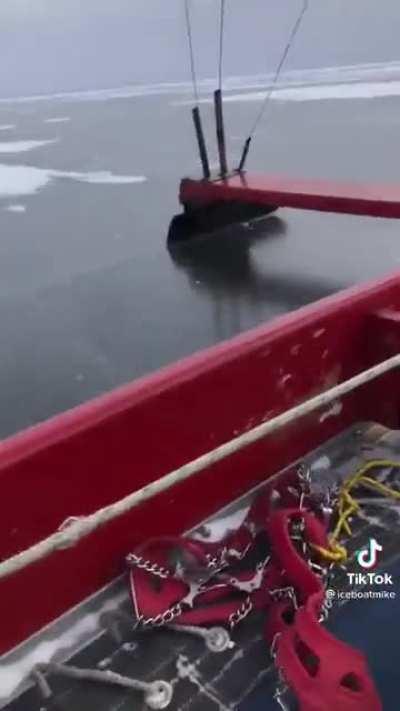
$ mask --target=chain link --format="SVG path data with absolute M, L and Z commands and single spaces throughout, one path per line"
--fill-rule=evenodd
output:
M 257 564 L 255 572 L 250 580 L 240 580 L 234 577 L 218 576 L 221 580 L 227 583 L 236 589 L 242 592 L 250 593 L 260 589 L 264 578 L 266 568 L 270 560 L 269 554 L 265 559 Z
M 324 573 L 322 577 L 325 588 L 326 589 L 330 587 L 333 579 L 334 577 L 334 570 L 336 566 L 336 562 L 331 562 L 328 567 L 324 568 Z
M 135 554 L 131 553 L 126 557 L 126 561 L 129 566 L 138 568 L 146 571 L 153 575 L 165 579 L 171 576 L 171 574 L 169 570 L 155 563 L 153 563 L 149 560 Z
M 157 616 L 145 618 L 144 616 L 139 617 L 138 622 L 138 626 L 149 627 L 160 627 L 169 624 L 183 613 L 182 607 L 180 603 L 177 603 L 163 612 L 156 615 Z M 134 553 L 130 553 L 126 558 L 127 564 L 132 567 L 136 567 L 147 572 L 152 575 L 164 579 L 171 577 L 171 572 L 165 568 L 157 564 Z
M 234 548 L 227 548 L 226 546 L 217 554 L 213 556 L 208 553 L 206 554 L 207 564 L 207 568 L 217 573 L 227 567 L 232 563 L 228 558 L 232 558 L 236 561 L 241 561 L 247 554 L 251 547 L 257 531 L 248 523 L 246 527 L 252 535 L 252 541 L 241 551 Z
M 188 598 L 187 604 L 192 608 L 194 596 L 207 589 L 205 585 L 207 580 L 200 584 L 191 584 L 189 592 L 180 602 L 153 617 L 140 617 L 137 624 L 147 628 L 165 626 L 170 624 L 183 613 L 183 607 L 186 603 L 186 598 Z M 207 563 L 207 569 L 213 573 L 208 579 L 221 572 L 229 565 L 228 557 L 233 557 L 237 560 L 242 560 L 252 545 L 248 544 L 242 552 L 224 547 L 216 557 L 206 553 Z M 144 570 L 150 574 L 165 579 L 174 576 L 169 570 L 136 554 L 132 553 L 126 557 L 128 565 Z M 250 595 L 249 594 L 237 609 L 228 618 L 230 629 L 232 629 L 250 614 L 253 608 Z M 261 583 L 261 578 L 269 561 L 269 557 L 257 565 L 255 575 L 252 580 L 247 583 L 250 587 L 254 586 L 257 590 Z M 232 584 L 237 582 L 239 587 L 241 582 L 232 577 Z M 241 585 L 246 587 L 246 582 Z
M 298 605 L 295 590 L 292 586 L 282 588 L 278 588 L 269 591 L 269 594 L 274 601 L 280 601 L 288 599 L 293 603 L 294 610 L 298 609 Z
M 332 609 L 333 605 L 333 601 L 325 595 L 324 601 L 321 607 L 321 612 L 319 618 L 319 622 L 321 623 L 326 621 Z
M 216 573 L 225 568 L 228 564 L 226 557 L 227 553 L 227 549 L 225 546 L 217 555 L 213 556 L 210 554 L 206 554 L 207 564 L 207 568 L 215 572 Z
M 274 635 L 270 648 L 270 654 L 272 659 L 274 660 L 276 659 L 277 649 L 277 645 L 281 634 L 282 633 L 278 632 Z
M 273 697 L 282 710 L 283 711 L 290 711 L 290 706 L 284 701 L 283 696 L 287 693 L 289 689 L 287 685 L 283 683 L 279 683 L 276 688 Z
M 299 507 L 302 511 L 304 508 L 304 502 L 306 497 L 309 497 L 310 493 L 311 485 L 311 469 L 302 462 L 297 469 L 297 475 L 301 491 L 299 502 Z
M 228 620 L 230 629 L 232 630 L 244 619 L 252 612 L 253 608 L 253 604 L 251 600 L 251 596 L 249 594 L 240 606 L 239 606 L 237 610 L 230 614 Z
M 169 624 L 182 614 L 183 610 L 181 605 L 182 604 L 178 603 L 154 617 L 147 618 L 143 617 L 139 618 L 139 623 L 144 627 L 161 627 Z
M 277 667 L 278 680 L 273 696 L 274 699 L 283 711 L 290 711 L 290 707 L 286 703 L 283 697 L 289 692 L 289 687 L 286 681 L 281 668 Z M 277 650 L 277 646 L 281 633 L 278 632 L 274 637 L 271 645 L 270 652 L 271 655 L 274 660 L 276 659 Z
M 310 569 L 319 576 L 325 585 L 331 573 L 332 568 L 332 564 L 327 568 L 314 562 L 312 558 L 313 552 L 304 535 L 305 529 L 305 523 L 304 519 L 300 519 L 292 524 L 291 529 L 290 536 L 292 540 L 300 544 L 302 554 Z

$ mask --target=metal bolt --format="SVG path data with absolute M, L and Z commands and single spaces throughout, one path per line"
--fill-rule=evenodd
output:
M 204 639 L 206 645 L 209 650 L 215 653 L 223 652 L 234 647 L 234 643 L 230 638 L 228 631 L 222 627 L 213 627 L 207 629 L 190 625 L 168 625 L 168 628 L 175 631 L 187 633 Z
M 211 651 L 215 653 L 225 652 L 226 650 L 231 649 L 235 646 L 229 635 L 228 631 L 222 627 L 214 627 L 207 630 L 206 642 L 207 648 Z
M 167 708 L 171 702 L 173 695 L 173 688 L 171 684 L 163 680 L 159 680 L 150 684 L 148 690 L 145 691 L 144 700 L 148 707 L 155 710 Z

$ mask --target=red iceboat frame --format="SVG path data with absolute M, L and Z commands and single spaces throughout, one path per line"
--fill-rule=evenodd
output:
M 197 179 L 186 178 L 181 181 L 180 190 L 180 202 L 188 211 L 228 202 L 258 206 L 265 206 L 267 213 L 281 207 L 388 218 L 400 218 L 400 185 L 380 184 L 368 184 L 322 180 L 293 179 L 281 176 L 263 175 L 241 172 L 214 179 Z
M 398 273 L 380 281 L 353 288 L 287 315 L 114 391 L 0 443 L 1 514 L 0 519 L 0 560 L 5 560 L 54 532 L 68 517 L 87 515 L 135 491 L 188 461 L 400 351 L 400 277 Z M 353 423 L 372 419 L 394 429 L 400 426 L 400 373 L 395 370 L 345 396 L 336 407 L 309 415 L 164 492 L 81 540 L 76 546 L 58 552 L 0 581 L 0 653 L 5 652 L 125 571 L 125 553 L 152 536 L 180 534 Z

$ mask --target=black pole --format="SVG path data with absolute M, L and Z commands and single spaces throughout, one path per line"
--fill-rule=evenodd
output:
M 238 168 L 238 172 L 242 172 L 247 158 L 252 138 L 249 136 L 246 141 L 244 145 L 240 161 Z
M 210 171 L 209 163 L 206 145 L 204 136 L 199 108 L 198 105 L 192 109 L 192 115 L 197 139 L 200 158 L 202 166 L 203 174 L 204 179 L 209 179 L 211 174 Z
M 228 171 L 227 165 L 226 150 L 223 115 L 222 98 L 222 93 L 220 89 L 217 89 L 214 93 L 214 103 L 216 127 L 217 141 L 221 176 L 225 176 Z

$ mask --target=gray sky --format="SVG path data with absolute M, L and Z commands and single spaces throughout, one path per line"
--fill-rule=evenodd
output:
M 127 83 L 183 80 L 188 78 L 188 60 L 183 18 L 183 0 L 0 0 L 0 97 L 117 86 Z M 309 0 L 310 7 L 288 63 L 289 68 L 316 67 L 400 59 L 400 0 Z M 301 0 L 227 0 L 225 73 L 230 74 L 250 74 L 273 70 L 300 6 Z M 192 0 L 193 22 L 199 72 L 200 76 L 212 76 L 216 70 L 218 0 Z

